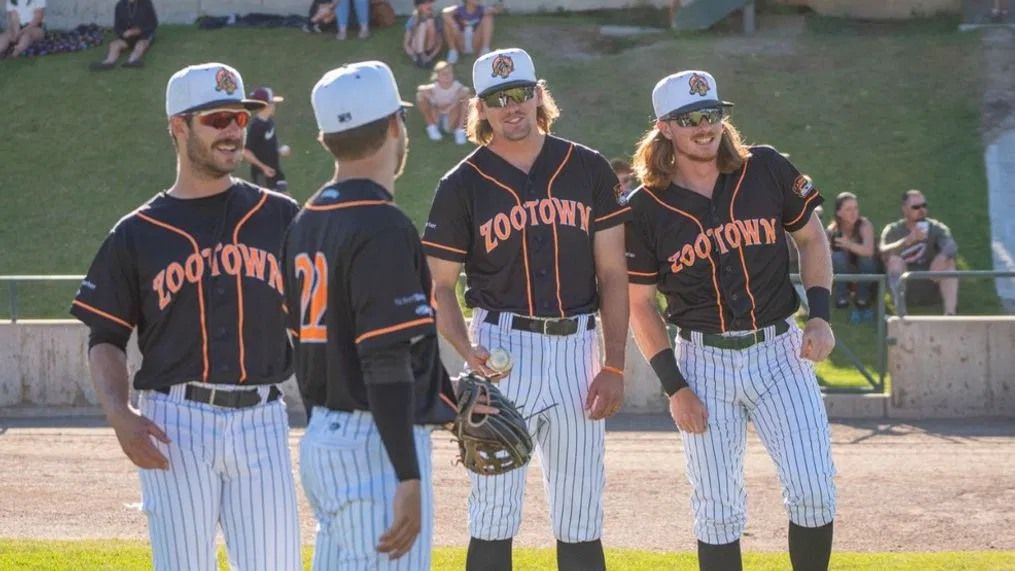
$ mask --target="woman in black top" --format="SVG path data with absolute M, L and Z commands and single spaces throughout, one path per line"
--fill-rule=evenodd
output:
M 143 67 L 143 56 L 154 40 L 154 36 L 158 23 L 156 12 L 151 0 L 119 0 L 115 7 L 114 14 L 114 31 L 116 38 L 110 44 L 105 60 L 91 64 L 91 70 L 107 70 L 115 67 L 117 60 L 124 51 L 130 50 L 130 55 L 122 67 L 137 68 Z
M 858 200 L 855 194 L 848 192 L 842 192 L 836 196 L 834 220 L 826 227 L 832 252 L 833 269 L 836 274 L 868 274 L 880 272 L 875 252 L 874 226 L 869 219 L 860 215 Z M 850 318 L 851 324 L 874 319 L 873 310 L 870 306 L 877 287 L 874 283 L 836 282 L 833 287 L 836 308 L 843 308 L 849 306 L 851 285 L 855 293 L 855 308 L 851 311 Z

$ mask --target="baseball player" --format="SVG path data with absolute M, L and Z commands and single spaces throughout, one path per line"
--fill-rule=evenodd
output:
M 433 506 L 430 427 L 453 421 L 456 410 L 450 380 L 440 361 L 431 295 L 432 283 L 417 232 L 409 218 L 393 203 L 394 181 L 404 166 L 408 142 L 403 104 L 389 67 L 377 61 L 347 65 L 327 72 L 313 88 L 312 101 L 322 144 L 335 159 L 335 175 L 307 203 L 289 230 L 284 249 L 286 296 L 291 334 L 296 338 L 296 375 L 311 418 L 301 445 L 301 478 L 318 523 L 313 569 L 318 570 L 347 569 L 430 569 Z
M 809 178 L 769 146 L 745 147 L 727 115 L 731 104 L 719 99 L 715 78 L 703 71 L 684 71 L 662 79 L 652 91 L 656 124 L 642 139 L 635 154 L 635 170 L 644 184 L 629 197 L 632 216 L 627 232 L 632 327 L 641 352 L 650 362 L 670 398 L 670 412 L 683 436 L 701 570 L 741 569 L 739 538 L 745 526 L 745 495 L 743 468 L 747 421 L 751 421 L 776 464 L 790 521 L 789 550 L 795 570 L 827 569 L 831 547 L 835 500 L 828 423 L 811 362 L 824 360 L 835 344 L 828 320 L 832 269 L 827 239 L 814 209 L 823 199 Z M 791 235 L 799 250 L 801 273 L 811 313 L 802 332 L 792 317 L 800 304 L 788 274 L 787 235 Z M 666 296 L 665 319 L 678 327 L 676 359 L 671 351 L 665 325 L 656 308 L 656 288 Z
M 217 62 L 183 68 L 169 79 L 166 95 L 168 126 L 177 154 L 177 178 L 173 185 L 121 219 L 107 236 L 73 302 L 71 313 L 90 327 L 89 360 L 97 395 L 124 452 L 138 466 L 155 570 L 216 570 L 216 527 L 221 524 L 231 565 L 238 570 L 300 570 L 297 508 L 288 445 L 288 417 L 278 384 L 290 376 L 292 355 L 282 312 L 282 275 L 278 258 L 284 231 L 298 210 L 295 201 L 230 176 L 242 158 L 245 124 L 264 103 L 244 99 L 243 82 L 237 70 Z M 129 405 L 125 345 L 136 326 L 142 363 L 132 385 L 139 391 L 139 411 Z
M 440 180 L 423 238 L 436 289 L 439 330 L 474 369 L 485 372 L 490 349 L 504 348 L 513 356 L 514 366 L 499 387 L 527 417 L 541 457 L 560 569 L 600 569 L 604 567 L 601 541 L 604 479 L 604 420 L 622 405 L 624 356 L 628 318 L 622 223 L 628 218 L 628 209 L 618 204 L 619 183 L 605 157 L 588 148 L 549 134 L 559 112 L 544 81 L 538 81 L 531 57 L 521 49 L 497 50 L 477 59 L 472 70 L 475 93 L 468 117 L 469 137 L 480 146 Z M 495 476 L 471 476 L 468 569 L 498 570 L 511 568 L 511 542 L 520 527 L 526 469 Z M 467 279 L 466 302 L 474 310 L 471 331 L 467 329 L 454 292 L 463 263 Z M 601 367 L 596 322 L 602 323 L 606 364 Z
M 259 87 L 250 94 L 249 99 L 265 102 L 265 106 L 256 113 L 247 128 L 247 144 L 243 154 L 244 160 L 250 164 L 251 181 L 261 186 L 287 194 L 288 184 L 280 164 L 280 157 L 288 157 L 291 151 L 288 145 L 279 145 L 274 118 L 276 105 L 285 101 L 283 97 L 276 95 L 270 87 Z

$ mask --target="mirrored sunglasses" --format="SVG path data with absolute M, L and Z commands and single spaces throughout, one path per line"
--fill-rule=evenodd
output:
M 663 120 L 676 122 L 680 127 L 694 127 L 700 125 L 702 121 L 707 121 L 712 125 L 718 124 L 726 115 L 725 110 L 721 107 L 712 107 L 668 116 Z
M 500 108 L 505 107 L 511 103 L 521 104 L 533 98 L 535 94 L 535 86 L 524 86 L 505 89 L 485 96 L 481 99 L 487 107 L 496 108 Z

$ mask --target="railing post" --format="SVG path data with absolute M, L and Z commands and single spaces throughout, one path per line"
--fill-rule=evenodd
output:
M 886 307 L 884 295 L 887 283 L 887 277 L 883 276 L 877 282 L 877 328 L 878 350 L 878 366 L 880 372 L 878 386 L 874 388 L 878 392 L 884 392 L 886 368 L 887 367 L 886 358 L 887 350 L 886 345 L 887 341 L 885 317 L 886 317 Z
M 16 324 L 17 320 L 17 294 L 16 281 L 12 280 L 8 282 L 9 284 L 9 292 L 10 308 L 11 322 Z

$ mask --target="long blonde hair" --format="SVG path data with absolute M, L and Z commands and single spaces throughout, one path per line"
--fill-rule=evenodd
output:
M 479 98 L 475 97 L 470 101 L 466 127 L 468 139 L 476 145 L 487 145 L 493 140 L 493 131 L 489 121 L 479 118 Z M 540 131 L 546 134 L 550 134 L 554 122 L 560 115 L 560 111 L 545 81 L 540 79 L 536 84 L 542 93 L 542 103 L 537 109 L 537 125 Z
M 654 126 L 645 133 L 639 142 L 633 158 L 633 170 L 645 186 L 656 189 L 662 189 L 668 187 L 676 170 L 674 144 L 661 133 L 658 128 Z M 721 139 L 716 162 L 721 173 L 727 174 L 738 170 L 750 154 L 738 130 L 727 120 L 723 120 Z

